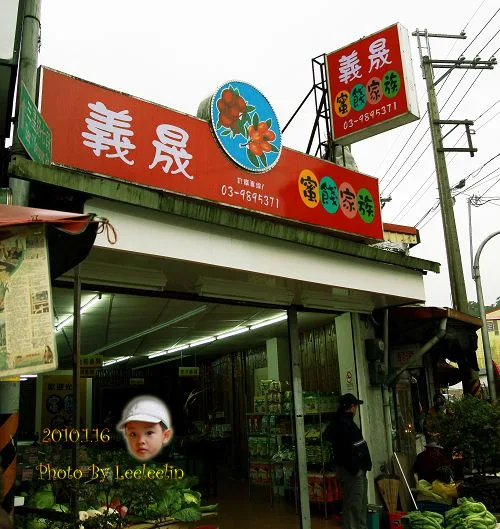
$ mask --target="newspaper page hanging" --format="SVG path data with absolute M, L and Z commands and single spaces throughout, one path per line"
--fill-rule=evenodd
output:
M 39 373 L 57 369 L 57 356 L 53 322 L 52 298 L 50 283 L 48 253 L 45 224 L 33 224 L 11 227 L 0 230 L 0 377 Z

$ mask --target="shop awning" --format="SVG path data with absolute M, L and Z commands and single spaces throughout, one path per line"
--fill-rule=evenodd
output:
M 81 214 L 42 209 L 11 205 L 0 205 L 0 227 L 10 226 L 37 222 L 44 223 L 48 223 L 68 232 L 75 234 L 83 232 L 96 215 L 90 214 Z
M 99 225 L 99 223 L 94 214 L 81 214 L 11 205 L 0 205 L 0 230 L 4 231 L 10 227 L 26 224 L 37 223 L 47 223 L 47 236 L 49 249 L 50 269 L 51 278 L 54 279 L 71 269 L 86 258 L 94 243 Z
M 429 350 L 435 355 L 436 359 L 448 360 L 479 372 L 476 355 L 477 343 L 477 331 L 482 325 L 481 320 L 473 316 L 450 308 L 408 306 L 390 309 L 389 315 L 391 343 L 395 345 L 403 345 L 414 344 L 419 346 L 427 342 L 437 335 L 441 321 L 446 319 L 445 332 Z

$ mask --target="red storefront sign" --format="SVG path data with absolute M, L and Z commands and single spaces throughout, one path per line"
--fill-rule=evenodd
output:
M 398 23 L 379 32 L 326 55 L 327 75 L 330 103 L 333 137 L 335 142 L 343 145 L 350 144 L 415 120 L 419 118 L 408 35 L 407 30 Z
M 92 173 L 174 193 L 197 198 L 333 230 L 364 241 L 384 240 L 377 179 L 289 149 L 284 149 L 278 163 L 266 173 L 255 174 L 237 167 L 224 154 L 215 141 L 208 122 L 43 67 L 42 76 L 41 111 L 53 134 L 53 163 L 86 171 Z

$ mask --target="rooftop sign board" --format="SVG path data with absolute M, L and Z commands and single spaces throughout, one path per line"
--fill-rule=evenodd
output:
M 106 177 L 267 215 L 331 230 L 337 234 L 368 242 L 384 240 L 377 179 L 308 155 L 281 147 L 278 123 L 264 106 L 259 104 L 254 92 L 247 92 L 232 81 L 213 98 L 216 110 L 221 111 L 217 104 L 225 89 L 232 90 L 232 99 L 238 88 L 246 108 L 238 110 L 238 120 L 242 121 L 246 136 L 232 126 L 216 127 L 224 124 L 220 114 L 212 110 L 215 131 L 219 131 L 221 138 L 232 137 L 241 152 L 240 161 L 223 146 L 208 122 L 179 112 L 48 69 L 43 68 L 41 84 L 41 112 L 53 133 L 52 158 L 53 163 Z
M 408 33 L 406 29 L 398 23 L 326 55 L 327 74 L 332 130 L 335 143 L 343 145 L 350 144 L 413 121 L 419 118 Z

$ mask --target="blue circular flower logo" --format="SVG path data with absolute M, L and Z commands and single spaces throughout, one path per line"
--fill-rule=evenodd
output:
M 277 118 L 268 100 L 254 87 L 246 83 L 238 81 L 230 81 L 219 88 L 212 98 L 211 103 L 211 117 L 214 133 L 224 152 L 239 166 L 249 171 L 262 173 L 268 171 L 277 163 L 281 153 L 281 134 Z

